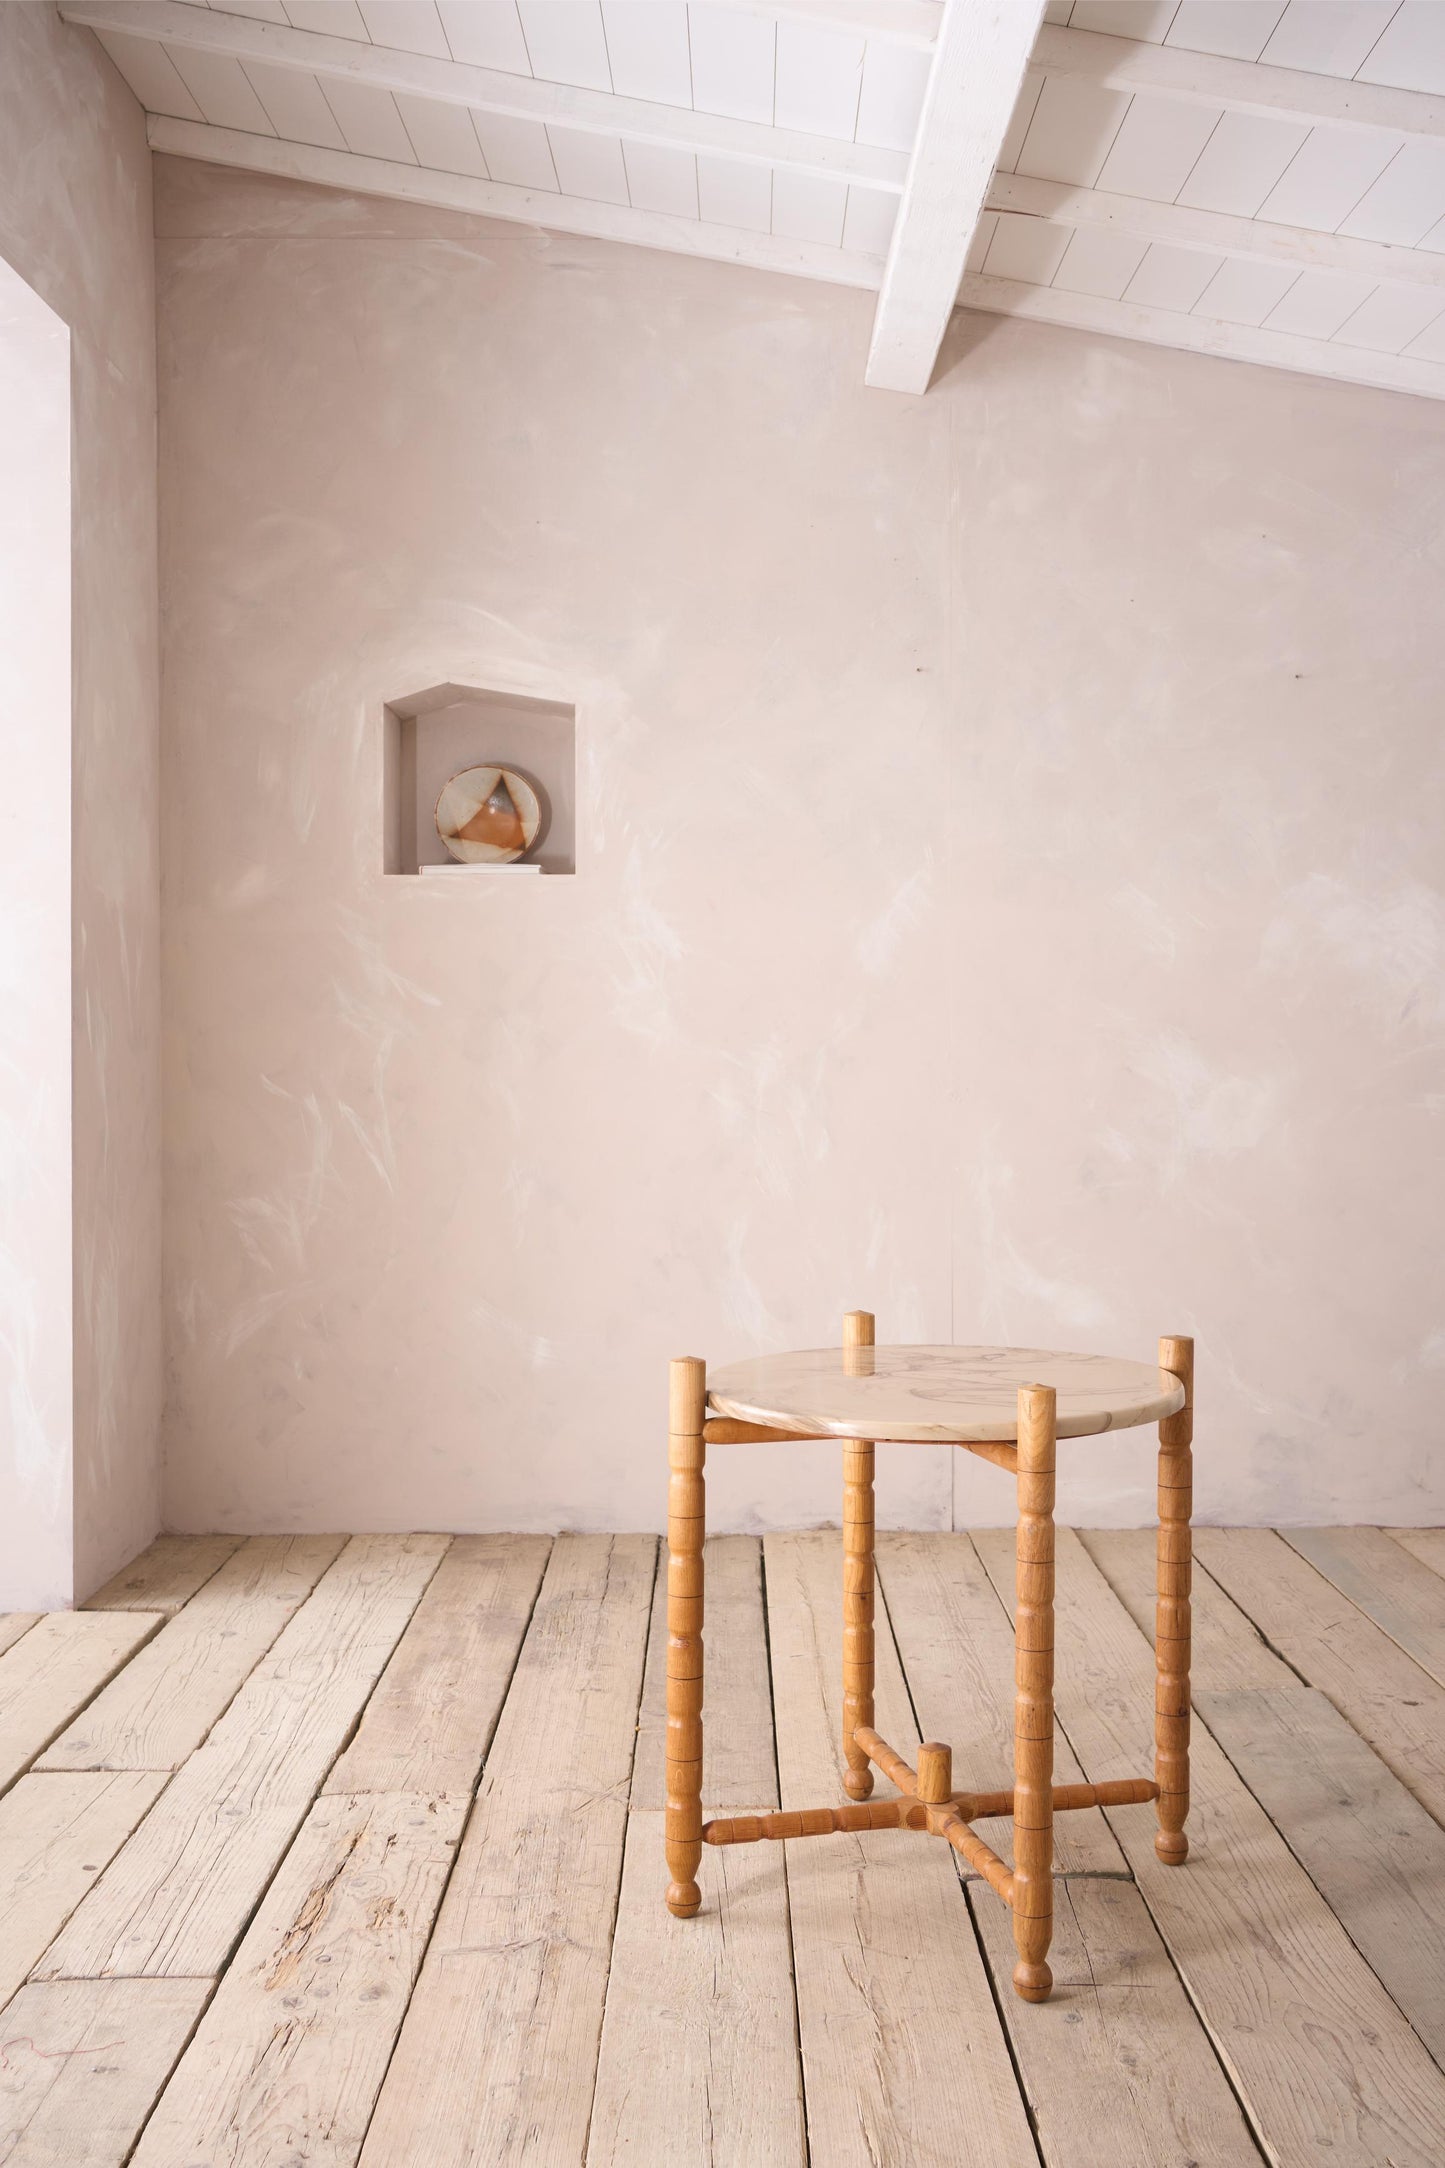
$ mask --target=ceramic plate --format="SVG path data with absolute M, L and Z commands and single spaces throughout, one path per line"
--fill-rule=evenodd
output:
M 446 783 L 437 802 L 435 818 L 438 834 L 453 858 L 464 863 L 505 863 L 520 859 L 536 840 L 541 821 L 540 801 L 531 785 L 517 772 L 498 766 L 476 766 L 460 772 Z

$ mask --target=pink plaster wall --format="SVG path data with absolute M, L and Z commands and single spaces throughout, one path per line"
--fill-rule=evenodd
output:
M 155 507 L 155 353 L 151 167 L 141 109 L 89 32 L 63 26 L 50 6 L 15 0 L 0 7 L 0 254 L 63 321 L 71 333 L 72 671 L 71 731 L 74 1464 L 68 1583 L 56 1596 L 81 1598 L 151 1538 L 159 1522 L 160 1299 L 158 691 Z
M 168 1520 L 184 1528 L 657 1526 L 665 1358 L 819 1343 L 850 1304 L 875 1308 L 883 1337 L 1008 1339 L 1146 1355 L 1160 1330 L 1199 1336 L 1201 1510 L 1215 1519 L 1439 1521 L 1445 1509 L 1437 1411 L 1445 1354 L 1439 1270 L 1444 831 L 1438 698 L 1445 413 L 1425 402 L 1033 326 L 959 319 L 941 380 L 925 401 L 864 391 L 865 295 L 159 161 L 166 870 Z M 382 702 L 444 680 L 577 702 L 578 876 L 476 891 L 381 876 Z M 753 1526 L 835 1511 L 834 1454 L 793 1448 L 714 1456 L 718 1523 Z M 1008 1517 L 996 1471 L 919 1448 L 885 1456 L 886 1512 L 927 1525 Z M 1153 1509 L 1147 1437 L 1070 1449 L 1062 1509 L 1078 1520 L 1137 1522 Z

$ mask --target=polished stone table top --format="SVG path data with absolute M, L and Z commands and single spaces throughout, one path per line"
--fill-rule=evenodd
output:
M 1013 1441 L 1017 1433 L 1017 1388 L 1028 1383 L 1048 1384 L 1057 1391 L 1057 1434 L 1061 1437 L 1087 1436 L 1155 1421 L 1180 1410 L 1185 1388 L 1173 1374 L 1153 1366 L 1106 1357 L 1038 1349 L 920 1345 L 822 1349 L 781 1354 L 728 1365 L 708 1375 L 709 1412 L 816 1435 L 892 1441 L 955 1442 Z

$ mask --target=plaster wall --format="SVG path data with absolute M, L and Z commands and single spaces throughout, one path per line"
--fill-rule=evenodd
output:
M 15 0 L 0 7 L 0 255 L 68 330 L 70 350 L 71 569 L 71 696 L 27 718 L 36 735 L 69 728 L 69 748 L 37 747 L 62 795 L 58 837 L 69 842 L 71 1091 L 49 1076 L 45 1120 L 69 1126 L 73 1213 L 72 1445 L 53 1424 L 51 1458 L 73 1452 L 73 1470 L 51 1465 L 45 1479 L 67 1491 L 56 1571 L 32 1592 L 47 1603 L 80 1599 L 149 1540 L 159 1524 L 161 1398 L 158 729 L 154 316 L 151 164 L 140 107 L 90 33 L 63 25 L 50 6 Z M 5 1456 L 19 1496 L 21 1433 L 6 1412 Z M 54 1332 L 57 1308 L 36 1282 L 31 1292 Z M 6 1155 L 28 1151 L 26 1135 L 11 1128 L 2 1141 Z M 18 1580 L 0 1590 L 0 1602 L 24 1599 Z
M 0 1601 L 21 1610 L 59 1607 L 72 1593 L 73 1338 L 72 1329 L 70 715 L 71 711 L 70 362 L 67 326 L 5 262 L 0 261 L 0 794 L 0 993 L 6 1043 L 0 1074 L 0 1401 L 5 1511 L 0 1517 Z
M 868 297 L 718 266 L 159 161 L 165 661 L 168 1522 L 182 1528 L 658 1526 L 666 1358 L 824 1343 L 848 1305 L 874 1308 L 882 1338 L 1012 1340 L 1147 1355 L 1162 1330 L 1199 1338 L 1199 1507 L 1211 1519 L 1437 1521 L 1445 1515 L 1440 1274 L 1445 807 L 1437 713 L 1445 414 L 1426 402 L 1034 326 L 962 317 L 926 400 L 864 391 Z M 444 681 L 577 703 L 577 876 L 476 889 L 382 874 L 383 702 Z M 834 1451 L 789 1446 L 713 1456 L 716 1524 L 751 1527 L 837 1514 Z M 985 1464 L 921 1447 L 880 1455 L 883 1514 L 928 1526 L 1009 1518 L 1005 1480 Z M 1062 1455 L 1065 1516 L 1132 1524 L 1152 1513 L 1151 1443 L 1141 1432 Z

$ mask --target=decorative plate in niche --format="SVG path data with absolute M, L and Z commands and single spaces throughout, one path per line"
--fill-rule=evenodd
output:
M 438 834 L 453 858 L 464 863 L 508 863 L 521 858 L 536 840 L 541 824 L 541 809 L 537 793 L 520 773 L 501 766 L 477 766 L 459 772 L 444 785 L 437 802 L 435 818 Z

